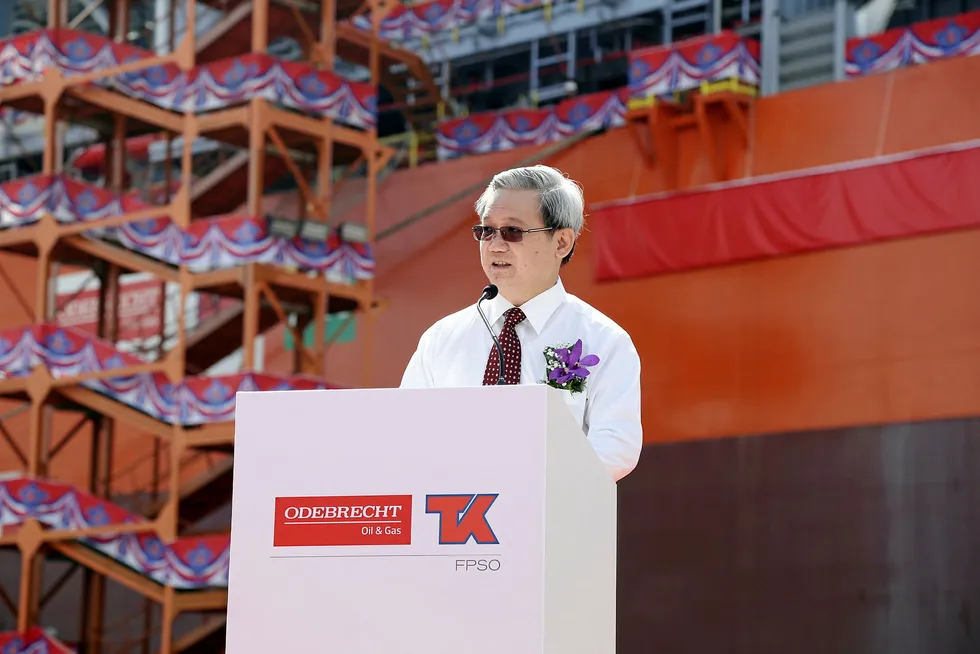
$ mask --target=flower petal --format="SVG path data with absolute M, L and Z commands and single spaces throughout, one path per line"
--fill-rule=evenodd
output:
M 570 365 L 570 360 L 569 351 L 566 347 L 555 351 L 557 358 L 566 366 Z
M 568 364 L 569 366 L 573 366 L 578 363 L 582 353 L 582 340 L 578 339 L 574 345 L 572 346 L 571 351 L 569 356 L 570 360 Z
M 599 363 L 600 360 L 598 356 L 593 354 L 584 356 L 579 362 L 579 365 L 584 366 L 593 366 Z
M 565 373 L 560 376 L 556 381 L 561 384 L 563 384 L 573 379 L 574 375 L 570 373 Z
M 577 367 L 570 370 L 569 372 L 575 376 L 581 378 L 587 377 L 591 373 L 587 368 Z
M 549 376 L 549 380 L 554 381 L 564 374 L 565 374 L 565 370 L 562 368 L 556 368 L 550 372 Z

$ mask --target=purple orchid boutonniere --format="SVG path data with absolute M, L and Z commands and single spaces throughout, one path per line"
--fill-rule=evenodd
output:
M 572 345 L 565 343 L 553 347 L 549 346 L 544 349 L 547 378 L 543 383 L 561 390 L 567 390 L 573 393 L 582 392 L 585 387 L 586 379 L 590 373 L 589 367 L 594 366 L 600 362 L 599 357 L 593 354 L 582 356 L 583 346 L 580 338 Z

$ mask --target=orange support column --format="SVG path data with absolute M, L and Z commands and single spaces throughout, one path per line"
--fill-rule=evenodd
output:
M 665 188 L 669 190 L 678 188 L 680 180 L 678 172 L 679 154 L 677 129 L 681 126 L 677 120 L 683 117 L 676 106 L 660 102 L 651 98 L 649 103 L 629 110 L 626 115 L 626 122 L 628 131 L 641 156 L 644 165 L 649 169 L 658 167 L 663 171 Z
M 320 35 L 319 42 L 316 46 L 316 59 L 325 69 L 333 71 L 335 63 L 336 38 L 336 0 L 322 0 Z
M 255 342 L 259 334 L 259 316 L 261 300 L 259 284 L 256 278 L 255 264 L 250 263 L 245 266 L 243 281 L 244 296 L 243 305 L 243 359 L 242 368 L 246 371 L 253 371 L 255 367 Z
M 24 633 L 36 623 L 39 610 L 41 574 L 41 568 L 43 561 L 41 557 L 42 535 L 41 527 L 34 519 L 30 519 L 18 530 L 17 541 L 21 556 L 21 567 L 17 616 L 17 628 L 19 632 Z
M 250 106 L 249 131 L 249 151 L 248 174 L 247 205 L 248 210 L 251 215 L 262 215 L 262 199 L 264 188 L 264 176 L 266 149 L 266 129 L 267 125 L 264 102 L 260 100 L 254 100 Z
M 252 44 L 251 52 L 255 54 L 265 54 L 268 48 L 269 34 L 269 18 L 270 0 L 251 0 L 252 8 L 252 18 L 251 22 L 252 30 L 251 36 Z

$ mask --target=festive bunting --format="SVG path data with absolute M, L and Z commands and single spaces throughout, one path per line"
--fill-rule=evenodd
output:
M 749 85 L 758 85 L 760 78 L 760 49 L 759 42 L 728 31 L 682 41 L 675 44 L 635 50 L 630 53 L 629 87 L 633 98 L 645 98 L 665 96 L 690 89 L 698 88 L 701 84 L 728 79 L 736 79 Z
M 909 27 L 897 28 L 863 38 L 852 38 L 847 42 L 845 72 L 848 77 L 859 77 L 917 64 L 953 57 L 980 54 L 980 10 L 953 17 L 920 22 Z
M 556 105 L 538 109 L 515 109 L 451 119 L 439 124 L 437 133 L 438 155 L 440 159 L 504 150 L 559 140 L 584 130 L 623 125 L 630 99 L 662 96 L 699 87 L 703 83 L 734 79 L 750 85 L 758 85 L 760 77 L 758 42 L 729 32 L 689 40 L 673 45 L 633 51 L 630 56 L 630 88 L 573 97 Z
M 0 481 L 0 526 L 5 531 L 19 527 L 30 518 L 52 529 L 75 531 L 107 526 L 147 524 L 147 531 L 138 533 L 112 534 L 79 538 L 79 542 L 163 585 L 182 590 L 227 587 L 229 564 L 230 534 L 179 538 L 169 545 L 162 542 L 146 519 L 112 503 L 59 482 L 22 477 Z M 37 651 L 25 648 L 19 651 Z
M 254 216 L 232 215 L 196 220 L 184 231 L 163 216 L 110 228 L 97 228 L 86 233 L 89 237 L 113 240 L 130 249 L 173 265 L 186 265 L 193 273 L 240 266 L 248 263 L 264 263 L 318 272 L 336 280 L 371 279 L 375 273 L 371 244 L 344 242 L 335 230 L 325 242 L 299 238 L 287 239 L 270 234 L 265 220 Z M 25 226 L 36 223 L 46 212 L 62 223 L 87 222 L 153 207 L 135 192 L 120 195 L 98 186 L 59 174 L 31 176 L 0 184 L 0 229 Z
M 0 229 L 27 226 L 37 222 L 45 214 L 49 214 L 59 222 L 65 223 L 94 221 L 125 213 L 129 204 L 129 211 L 144 208 L 151 205 L 139 205 L 135 197 L 130 198 L 138 204 L 127 203 L 124 198 L 106 189 L 61 175 L 35 175 L 20 178 L 0 184 Z
M 16 632 L 0 632 L 0 653 L 5 654 L 69 654 L 75 650 L 69 648 L 50 637 L 40 628 L 33 627 L 23 634 Z
M 440 159 L 448 159 L 464 155 L 511 149 L 527 145 L 535 145 L 558 140 L 583 130 L 624 125 L 628 91 L 623 89 L 574 97 L 550 107 L 539 109 L 517 109 L 496 113 L 486 113 L 444 121 L 439 124 L 437 133 L 438 155 Z
M 230 375 L 190 377 L 175 385 L 162 373 L 124 374 L 125 369 L 146 363 L 136 356 L 117 350 L 112 343 L 99 339 L 82 330 L 50 324 L 40 324 L 0 331 L 0 370 L 6 378 L 24 377 L 38 366 L 44 366 L 55 380 L 116 369 L 124 371 L 116 378 L 82 380 L 81 385 L 144 413 L 165 423 L 188 426 L 230 421 L 234 419 L 236 393 L 240 391 L 300 390 L 336 388 L 316 378 L 296 375 L 289 376 L 255 373 L 239 373 Z
M 270 234 L 265 219 L 246 215 L 230 215 L 194 221 L 190 227 L 183 231 L 167 219 L 154 219 L 131 223 L 111 231 L 111 237 L 126 247 L 174 265 L 187 265 L 194 273 L 239 266 L 249 263 L 263 263 L 326 273 L 333 279 L 370 279 L 374 272 L 374 262 L 370 244 L 343 242 L 336 230 L 324 241 L 312 241 L 299 238 L 287 239 Z
M 499 17 L 556 4 L 550 0 L 430 0 L 410 5 L 400 3 L 380 22 L 379 36 L 385 40 L 402 41 L 417 39 L 424 39 L 435 33 L 456 30 L 479 21 L 493 21 Z M 352 25 L 370 32 L 373 28 L 370 16 L 359 16 L 352 19 Z
M 180 112 L 205 112 L 261 98 L 277 105 L 327 117 L 350 126 L 365 129 L 375 127 L 377 120 L 377 90 L 369 84 L 347 80 L 336 74 L 307 64 L 281 61 L 267 54 L 249 54 L 209 63 L 184 73 L 174 64 L 165 64 L 99 79 L 97 84 L 170 110 Z M 0 41 L 0 85 L 39 81 L 45 69 L 55 68 L 67 76 L 107 70 L 125 63 L 154 57 L 154 53 L 126 44 L 118 44 L 104 37 L 70 29 L 58 28 L 35 31 Z

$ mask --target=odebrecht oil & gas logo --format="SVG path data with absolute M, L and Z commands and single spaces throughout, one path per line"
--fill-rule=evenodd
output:
M 368 545 L 411 545 L 412 495 L 407 495 L 362 496 L 276 497 L 273 547 L 363 546 Z

